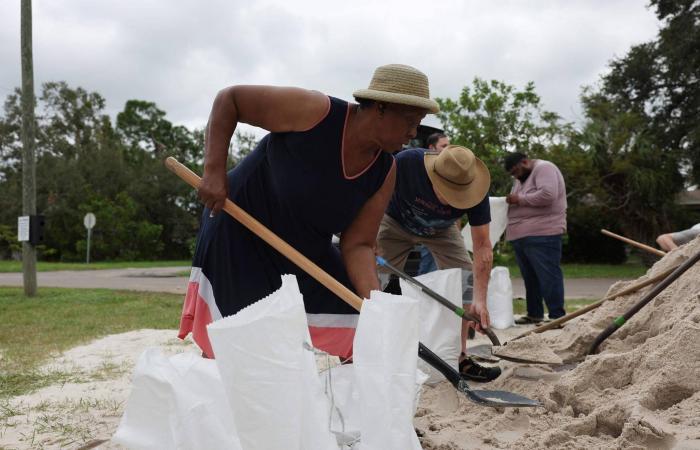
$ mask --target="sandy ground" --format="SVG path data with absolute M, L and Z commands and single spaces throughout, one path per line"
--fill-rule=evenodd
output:
M 599 449 L 633 448 L 700 449 L 700 264 L 696 264 L 603 343 L 598 354 L 586 357 L 587 349 L 601 331 L 648 292 L 650 288 L 607 302 L 596 310 L 566 324 L 563 329 L 549 331 L 519 345 L 521 351 L 559 356 L 565 364 L 547 366 L 501 361 L 502 377 L 484 385 L 471 384 L 473 388 L 506 390 L 539 400 L 544 406 L 540 408 L 489 408 L 476 406 L 446 383 L 423 389 L 414 423 L 424 448 L 433 450 L 484 449 L 594 448 Z M 76 375 L 74 382 L 53 386 L 0 403 L 0 449 L 76 448 L 117 449 L 109 440 L 117 427 L 130 389 L 130 377 L 135 361 L 146 347 L 158 346 L 170 353 L 194 350 L 193 344 L 176 339 L 174 330 L 141 330 L 107 337 L 69 351 L 42 370 L 70 371 Z M 669 254 L 652 268 L 645 277 L 655 275 L 700 251 L 700 238 Z M 506 341 L 523 332 L 525 327 L 497 331 L 500 340 Z M 626 280 L 611 286 L 612 292 L 630 285 Z M 486 343 L 485 337 L 479 337 L 473 344 Z
M 146 347 L 158 346 L 167 354 L 185 351 L 196 351 L 196 346 L 192 342 L 178 339 L 176 330 L 140 330 L 105 337 L 89 344 L 71 349 L 41 370 L 48 371 L 66 371 L 75 375 L 76 381 L 47 387 L 31 394 L 12 398 L 8 403 L 0 403 L 0 449 L 86 449 L 99 442 L 100 449 L 111 449 L 122 448 L 103 441 L 108 441 L 117 428 L 131 388 L 131 376 L 136 360 Z M 7 418 L 11 410 L 15 414 Z
M 566 324 L 564 328 L 543 333 L 540 339 L 531 339 L 532 345 L 547 345 L 568 365 L 540 366 L 500 362 L 504 372 L 500 378 L 479 388 L 512 391 L 541 401 L 545 407 L 534 409 L 517 408 L 507 409 L 480 408 L 460 397 L 446 384 L 425 388 L 415 422 L 424 448 L 436 450 L 513 448 L 518 449 L 558 448 L 575 449 L 587 448 L 604 449 L 700 449 L 700 262 L 662 292 L 601 345 L 598 354 L 585 356 L 597 335 L 651 290 L 650 288 L 607 302 L 596 310 Z M 683 261 L 700 251 L 700 238 L 670 253 L 646 274 L 653 276 Z M 613 292 L 629 286 L 631 282 L 621 282 L 611 287 Z

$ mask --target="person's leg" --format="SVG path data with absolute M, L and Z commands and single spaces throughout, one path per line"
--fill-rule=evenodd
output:
M 439 269 L 460 268 L 464 271 L 472 271 L 472 262 L 466 249 L 462 235 L 456 226 L 452 226 L 433 237 L 425 238 L 422 242 L 428 248 L 435 258 Z M 467 341 L 469 330 L 469 324 L 462 319 L 461 324 L 461 351 L 457 361 L 460 373 L 463 377 L 471 381 L 486 382 L 496 379 L 501 373 L 500 368 L 483 366 L 467 356 Z M 467 309 L 468 305 L 464 303 L 465 299 L 471 302 L 471 295 L 463 297 L 463 307 Z M 467 276 L 467 280 L 473 285 L 473 277 Z
M 472 270 L 472 262 L 466 249 L 463 238 L 456 226 L 452 226 L 431 237 L 422 238 L 421 242 L 426 246 L 433 256 L 439 269 L 460 268 L 468 270 Z
M 440 269 L 456 268 L 460 268 L 471 273 L 472 265 L 461 235 L 456 227 L 452 226 L 440 233 L 430 238 L 425 238 L 424 244 L 434 256 Z M 467 341 L 469 330 L 468 322 L 462 321 L 461 330 L 461 352 L 466 353 Z M 464 308 L 467 308 L 472 299 L 471 295 L 473 284 L 473 277 L 466 276 L 468 284 L 471 279 L 471 285 L 463 286 L 463 293 L 466 287 L 470 294 L 462 298 Z
M 549 312 L 549 319 L 555 319 L 565 315 L 564 304 L 564 290 L 563 275 L 560 267 L 562 243 L 562 237 L 558 235 L 556 236 L 536 236 L 525 238 L 529 240 L 527 248 L 528 259 L 536 274 L 537 278 L 543 298 Z
M 408 257 L 416 242 L 415 237 L 410 233 L 404 230 L 399 223 L 385 214 L 380 224 L 377 240 L 377 253 L 399 270 L 403 270 Z M 388 271 L 380 268 L 380 272 L 388 273 Z
M 420 246 L 420 261 L 418 271 L 418 275 L 420 275 L 431 272 L 437 270 L 437 266 L 435 260 L 429 250 L 424 246 Z
M 535 271 L 531 264 L 529 256 L 529 247 L 527 241 L 528 237 L 510 241 L 515 251 L 516 260 L 520 269 L 521 275 L 525 284 L 526 294 L 527 316 L 535 320 L 544 318 L 544 310 L 542 302 L 542 297 L 540 289 L 540 285 Z

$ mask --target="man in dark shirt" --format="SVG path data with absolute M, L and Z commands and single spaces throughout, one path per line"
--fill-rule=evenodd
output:
M 429 250 L 424 246 L 420 246 L 420 261 L 418 269 L 418 275 L 420 275 L 437 270 L 437 266 L 433 257 Z M 443 133 L 437 132 L 430 135 L 426 140 L 427 149 L 432 152 L 440 152 L 450 144 L 449 138 Z
M 471 313 L 480 318 L 482 328 L 490 326 L 486 301 L 487 289 L 493 258 L 489 234 L 490 212 L 488 194 L 490 175 L 485 165 L 470 150 L 460 146 L 450 145 L 439 153 L 418 149 L 405 150 L 396 155 L 397 173 L 395 190 L 380 226 L 378 236 L 378 251 L 390 264 L 402 269 L 410 252 L 416 244 L 421 244 L 428 248 L 434 257 L 439 269 L 456 268 L 474 271 L 474 289 L 473 300 L 468 308 Z M 466 356 L 467 323 L 462 324 L 462 353 L 460 357 L 460 372 L 474 381 L 489 381 L 499 376 L 500 369 L 480 366 Z M 471 227 L 474 252 L 474 264 L 470 260 L 460 232 L 459 221 L 465 213 Z

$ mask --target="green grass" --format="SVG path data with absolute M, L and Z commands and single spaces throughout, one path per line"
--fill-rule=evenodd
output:
M 3 320 L 3 325 L 0 329 L 0 399 L 25 393 L 57 382 L 75 380 L 76 374 L 56 372 L 44 373 L 36 370 L 47 359 L 73 347 L 107 335 L 145 328 L 156 329 L 177 329 L 181 311 L 182 295 L 172 294 L 113 291 L 102 289 L 75 289 L 43 288 L 35 298 L 26 298 L 21 288 L 0 288 L 0 316 Z M 104 377 L 119 368 L 103 367 L 100 371 Z
M 562 264 L 562 270 L 565 278 L 613 278 L 617 279 L 628 278 L 636 278 L 646 273 L 647 269 L 641 264 L 622 264 L 618 265 L 600 264 L 572 264 Z M 519 266 L 515 263 L 507 263 L 511 277 L 521 277 Z
M 168 260 L 166 261 L 139 261 L 99 262 L 92 262 L 89 264 L 78 262 L 71 263 L 59 262 L 37 262 L 37 271 L 77 270 L 119 269 L 124 268 L 141 268 L 191 266 L 191 260 Z M 22 272 L 21 261 L 14 261 L 0 260 L 0 272 Z
M 565 299 L 565 309 L 567 313 L 575 312 L 574 311 L 595 302 L 598 300 L 592 299 Z M 526 313 L 526 303 L 524 299 L 518 299 L 513 301 L 513 306 L 514 314 L 525 315 Z

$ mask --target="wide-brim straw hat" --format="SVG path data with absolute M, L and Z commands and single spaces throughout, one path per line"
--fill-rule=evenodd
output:
M 354 97 L 378 101 L 417 107 L 425 109 L 432 113 L 440 112 L 438 104 L 430 98 L 428 80 L 427 76 L 420 71 L 410 66 L 398 64 L 390 64 L 376 68 L 368 88 L 358 90 L 353 93 Z
M 490 188 L 490 174 L 486 165 L 467 148 L 455 145 L 446 146 L 441 152 L 426 152 L 424 156 L 424 163 L 429 177 L 434 187 L 451 206 L 458 209 L 467 209 L 475 206 L 483 200 Z

